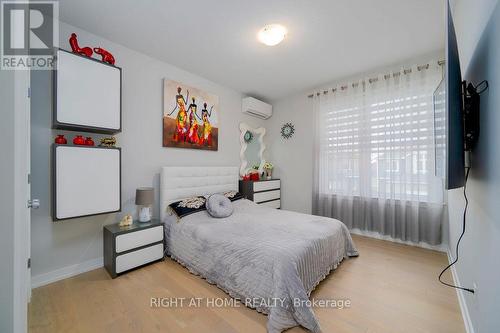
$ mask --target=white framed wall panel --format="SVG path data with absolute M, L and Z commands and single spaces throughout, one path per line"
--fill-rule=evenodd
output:
M 78 146 L 53 145 L 53 220 L 60 220 L 121 211 L 121 148 L 109 148 Z
M 56 58 L 57 66 L 53 76 L 53 108 L 53 128 L 111 134 L 121 132 L 121 68 L 90 58 L 60 49 L 58 48 Z

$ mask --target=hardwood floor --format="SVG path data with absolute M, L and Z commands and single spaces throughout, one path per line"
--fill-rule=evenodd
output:
M 210 307 L 158 308 L 150 307 L 151 297 L 201 297 L 205 299 L 221 297 L 231 300 L 222 290 L 191 274 L 183 267 L 167 258 L 166 260 L 134 271 L 112 280 L 103 268 L 45 286 L 33 290 L 32 301 L 29 307 L 29 332 L 78 332 L 82 333 L 123 332 L 266 332 L 267 317 L 243 306 L 219 308 Z M 324 332 L 384 332 L 450 332 L 457 333 L 465 331 L 455 290 L 439 285 L 436 275 L 447 262 L 445 254 L 429 250 L 358 236 L 353 236 L 361 257 L 346 260 L 317 287 L 311 297 L 318 299 L 349 299 L 352 307 L 341 309 L 315 308 L 315 312 Z M 291 333 L 306 332 L 303 328 L 297 327 L 287 331 Z

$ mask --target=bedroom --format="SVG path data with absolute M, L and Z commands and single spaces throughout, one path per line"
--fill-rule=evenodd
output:
M 2 201 L 0 332 L 320 332 L 498 332 L 500 231 L 496 210 L 499 195 L 498 114 L 500 6 L 496 0 L 466 1 L 423 0 L 341 1 L 164 1 L 160 2 L 59 0 L 42 2 L 2 1 L 2 184 Z M 472 103 L 480 98 L 476 128 L 464 121 L 459 128 L 480 137 L 460 136 L 458 154 L 456 142 L 443 140 L 443 131 L 450 135 L 455 127 L 440 127 L 440 110 L 459 115 L 469 99 L 452 99 L 452 77 L 458 75 L 474 87 L 477 96 L 468 90 Z M 9 54 L 9 46 L 21 48 L 19 29 L 29 36 L 30 57 Z M 467 229 L 460 241 L 458 262 L 439 275 L 454 260 L 465 219 Z M 47 44 L 52 35 L 50 52 L 45 54 L 32 45 Z M 37 60 L 31 67 L 19 60 Z M 473 145 L 464 155 L 462 145 Z

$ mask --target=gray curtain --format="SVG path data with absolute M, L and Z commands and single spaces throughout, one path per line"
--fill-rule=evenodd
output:
M 385 199 L 353 197 L 334 195 L 326 195 L 315 193 L 313 199 L 313 214 L 330 217 L 340 220 L 350 229 L 356 229 L 375 232 L 405 241 L 409 241 L 417 243 L 422 242 L 432 245 L 440 245 L 442 240 L 442 228 L 446 215 L 446 207 L 442 204 L 403 201 Z

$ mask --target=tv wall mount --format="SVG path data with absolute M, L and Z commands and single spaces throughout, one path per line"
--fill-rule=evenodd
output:
M 464 150 L 468 152 L 472 151 L 475 147 L 479 138 L 480 128 L 480 95 L 489 88 L 488 81 L 484 80 L 475 86 L 471 83 L 468 83 L 464 80 L 462 84 L 463 112 L 464 134 Z

